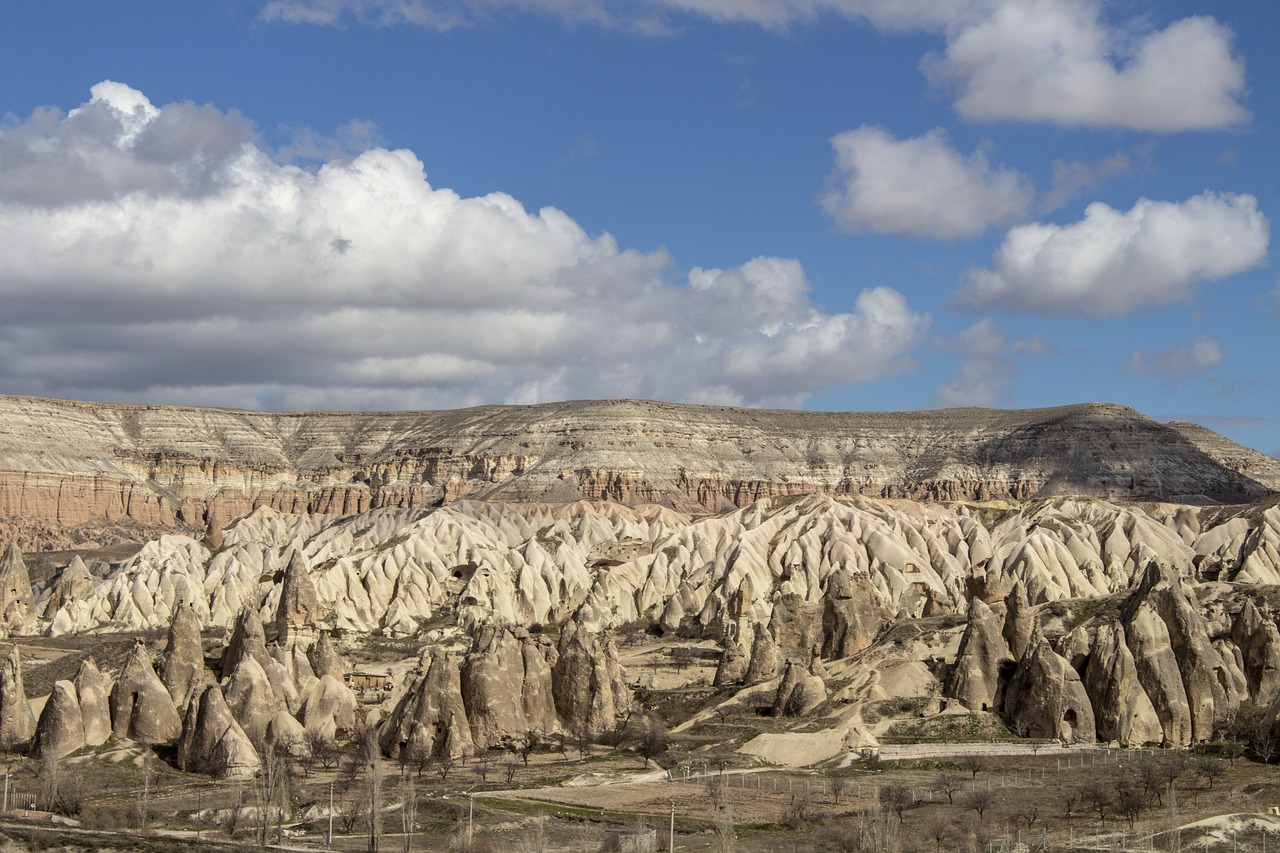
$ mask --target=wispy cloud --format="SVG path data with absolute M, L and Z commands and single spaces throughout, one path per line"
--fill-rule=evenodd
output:
M 1161 132 L 1236 126 L 1250 119 L 1240 100 L 1245 90 L 1245 63 L 1232 52 L 1233 32 L 1206 15 L 1180 19 L 1159 30 L 1140 22 L 1124 25 L 1106 20 L 1100 0 L 804 0 L 430 0 L 268 0 L 261 12 L 264 19 L 300 24 L 339 25 L 352 22 L 377 26 L 413 25 L 442 31 L 481 22 L 500 14 L 541 14 L 572 24 L 612 27 L 653 34 L 677 31 L 682 18 L 750 24 L 777 31 L 811 23 L 827 16 L 862 21 L 887 32 L 930 31 L 942 36 L 946 47 L 923 58 L 921 67 L 933 84 L 954 93 L 957 112 L 976 121 L 1048 122 L 1067 125 L 1114 126 Z
M 1220 341 L 1199 333 L 1188 346 L 1175 344 L 1152 354 L 1140 349 L 1133 350 L 1126 370 L 1131 373 L 1160 375 L 1170 379 L 1179 379 L 1195 374 L 1206 372 L 1223 361 L 1224 355 Z

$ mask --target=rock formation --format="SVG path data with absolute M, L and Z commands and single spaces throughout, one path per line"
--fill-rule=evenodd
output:
M 220 778 L 252 778 L 261 767 L 261 761 L 245 732 L 235 720 L 219 687 L 211 682 L 200 686 L 184 721 L 177 757 L 179 768 L 189 772 L 205 773 Z
M 885 621 L 885 613 L 876 603 L 877 595 L 869 575 L 855 575 L 847 569 L 831 573 L 827 580 L 822 613 L 822 657 L 829 659 L 838 659 L 851 656 L 868 647 Z
M 540 644 L 524 631 L 495 626 L 481 630 L 464 662 L 461 677 L 461 692 L 474 744 L 481 749 L 499 745 L 504 739 L 530 732 L 551 732 L 557 727 L 551 675 L 556 651 L 548 644 Z
M 167 743 L 177 738 L 181 732 L 181 722 L 169 693 L 155 671 L 145 645 L 139 640 L 129 653 L 123 668 L 110 693 L 110 704 L 113 732 L 117 738 L 125 738 L 148 744 Z
M 298 718 L 307 733 L 331 741 L 339 731 L 350 731 L 354 729 L 360 704 L 348 686 L 327 673 L 315 681 L 302 697 Z
M 137 524 L 199 531 L 207 520 L 236 517 L 264 505 L 282 512 L 345 515 L 386 507 L 410 508 L 452 503 L 462 498 L 564 502 L 583 498 L 719 511 L 776 496 L 818 494 L 940 500 L 1024 499 L 1051 494 L 1081 494 L 1121 500 L 1167 499 L 1175 495 L 1202 495 L 1230 502 L 1254 500 L 1280 485 L 1280 463 L 1196 427 L 1158 424 L 1125 407 L 1097 404 L 1022 411 L 960 409 L 899 413 L 834 413 L 705 407 L 627 400 L 587 401 L 435 412 L 286 414 L 157 406 L 122 406 L 0 396 L 0 515 L 74 527 L 126 519 Z
M 290 648 L 298 644 L 309 647 L 314 644 L 317 638 L 316 623 L 321 614 L 318 598 L 304 556 L 300 550 L 295 549 L 291 555 L 281 583 L 279 600 L 275 621 L 278 641 L 282 647 Z
M 618 717 L 630 707 L 631 699 L 612 639 L 606 635 L 590 632 L 571 622 L 565 626 L 557 648 L 558 655 L 552 670 L 552 693 L 557 711 L 568 731 L 597 735 L 612 729 Z
M 461 693 L 460 662 L 454 655 L 444 651 L 433 651 L 428 662 L 423 662 L 413 675 L 411 683 L 380 731 L 380 744 L 384 753 L 393 758 L 406 754 L 413 756 L 442 756 L 458 758 L 471 753 L 473 746 Z
M 315 644 L 308 652 L 308 660 L 313 673 L 318 679 L 328 675 L 339 681 L 344 679 L 344 665 L 334 646 L 329 632 L 321 631 Z
M 1164 733 L 1159 716 L 1139 678 L 1137 664 L 1127 645 L 1123 626 L 1115 621 L 1107 621 L 1097 627 L 1082 678 L 1094 712 L 1096 733 L 1099 740 L 1118 743 L 1126 748 L 1158 745 L 1164 742 Z
M 33 751 L 38 758 L 59 759 L 83 747 L 86 743 L 84 722 L 74 684 L 65 680 L 56 681 L 51 693 L 45 704 L 36 727 Z
M 35 733 L 36 719 L 25 694 L 20 654 L 16 645 L 11 648 L 8 656 L 0 665 L 0 750 L 10 751 L 29 742 Z
M 176 706 L 180 709 L 185 709 L 189 703 L 193 692 L 204 679 L 204 654 L 198 617 L 192 607 L 185 604 L 176 609 L 170 626 L 164 658 L 164 684 Z
M 29 574 L 21 553 L 14 542 L 10 542 L 0 560 L 0 621 L 10 634 L 21 634 L 30 632 L 35 626 L 35 606 Z
M 77 554 L 59 574 L 51 589 L 50 595 L 45 604 L 44 617 L 54 620 L 59 610 L 90 599 L 94 593 L 95 581 L 81 557 Z
M 1079 676 L 1066 660 L 1056 653 L 1039 633 L 1035 631 L 1008 687 L 1006 709 L 1015 731 L 1034 738 L 1055 738 L 1067 743 L 1094 741 L 1096 730 L 1092 706 Z
M 1140 582 L 1125 603 L 1122 613 L 1128 646 L 1133 653 L 1140 682 L 1150 698 L 1164 729 L 1166 744 L 1185 745 L 1210 739 L 1216 727 L 1226 722 L 1239 704 L 1239 697 L 1228 675 L 1226 663 L 1210 641 L 1204 621 L 1192 603 L 1190 591 L 1169 567 L 1154 560 L 1148 564 Z
M 998 710 L 1003 707 L 1003 686 L 1001 682 L 1001 670 L 1016 662 L 1002 634 L 1002 620 L 980 598 L 974 598 L 970 603 L 966 629 L 961 639 L 956 659 L 946 685 L 945 695 L 959 701 L 972 711 Z
M 79 667 L 74 682 L 74 686 L 83 724 L 85 744 L 91 746 L 97 746 L 105 742 L 112 734 L 112 729 L 109 682 L 97 668 L 92 658 L 86 658 Z

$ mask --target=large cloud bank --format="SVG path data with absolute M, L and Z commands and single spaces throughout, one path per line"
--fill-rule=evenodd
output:
M 0 381 L 7 392 L 287 408 L 405 408 L 623 395 L 738 404 L 798 405 L 811 394 L 902 370 L 929 323 L 888 287 L 864 290 L 847 313 L 825 313 L 810 304 L 805 274 L 797 261 L 760 257 L 728 270 L 695 268 L 680 280 L 665 253 L 621 249 L 609 235 L 591 236 L 559 209 L 530 212 L 504 193 L 469 199 L 427 182 L 423 166 L 410 152 L 374 149 L 309 170 L 276 162 L 241 115 L 186 103 L 154 107 L 143 94 L 115 82 L 94 86 L 91 101 L 65 114 L 47 108 L 0 130 L 0 292 Z
M 1269 238 L 1269 224 L 1252 195 L 1206 192 L 1179 203 L 1141 199 L 1129 211 L 1119 211 L 1099 201 L 1087 206 L 1083 220 L 1066 225 L 1034 223 L 1012 227 L 995 253 L 992 268 L 971 270 L 958 300 L 964 306 L 981 309 L 996 307 L 1015 313 L 1036 313 L 1088 317 L 1112 317 L 1188 299 L 1200 282 L 1222 278 L 1255 267 L 1265 259 Z
M 1244 62 L 1232 53 L 1232 32 L 1210 17 L 1187 17 L 1159 29 L 1109 20 L 1104 0 L 269 0 L 262 9 L 265 19 L 298 23 L 331 24 L 352 20 L 381 25 L 408 24 L 443 30 L 475 23 L 500 13 L 535 12 L 571 23 L 623 27 L 650 32 L 671 31 L 682 15 L 779 29 L 829 16 L 865 21 L 885 31 L 939 31 L 946 41 L 944 50 L 925 56 L 921 67 L 933 83 L 954 93 L 956 110 L 966 118 L 982 121 L 1010 120 L 1170 131 L 1233 126 L 1250 118 L 1239 100 L 1245 89 Z

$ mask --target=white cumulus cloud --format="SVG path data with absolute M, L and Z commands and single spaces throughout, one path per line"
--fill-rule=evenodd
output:
M 977 308 L 998 307 L 1011 312 L 1094 317 L 1120 316 L 1141 308 L 1166 305 L 1189 297 L 1199 282 L 1218 279 L 1252 268 L 1264 260 L 1269 240 L 1269 224 L 1252 195 L 1206 192 L 1179 203 L 1140 199 L 1129 211 L 1120 211 L 1098 201 L 1088 206 L 1082 221 L 1066 225 L 1034 223 L 1012 227 L 995 253 L 991 269 L 972 269 L 957 299 L 962 306 Z
M 535 13 L 575 24 L 590 24 L 653 33 L 673 32 L 688 17 L 724 23 L 745 23 L 779 31 L 828 16 L 863 22 L 888 32 L 938 32 L 946 47 L 923 58 L 922 69 L 934 84 L 954 92 L 958 111 L 967 118 L 982 121 L 1012 120 L 1095 126 L 1114 126 L 1161 132 L 1236 126 L 1250 119 L 1240 100 L 1245 90 L 1245 63 L 1232 52 L 1233 32 L 1209 16 L 1178 18 L 1161 29 L 1107 18 L 1108 0 L 267 0 L 261 13 L 266 20 L 329 25 L 353 21 L 374 25 L 412 25 L 442 30 L 471 25 L 504 13 Z
M 1147 32 L 1107 24 L 1100 0 L 1003 0 L 989 3 L 981 16 L 951 25 L 944 52 L 927 57 L 922 67 L 935 83 L 955 89 L 957 110 L 969 120 L 1043 121 L 1073 125 L 1116 126 L 1152 131 L 1175 131 L 1232 126 L 1246 121 L 1250 115 L 1237 101 L 1245 86 L 1244 62 L 1232 54 L 1232 31 L 1207 16 L 1176 20 L 1163 29 Z
M 730 269 L 695 269 L 681 281 L 665 253 L 623 249 L 609 234 L 590 235 L 558 208 L 530 211 L 502 192 L 471 198 L 431 185 L 413 153 L 375 148 L 325 161 L 312 170 L 278 161 L 239 114 L 187 103 L 155 107 L 141 93 L 120 84 L 102 83 L 89 102 L 66 114 L 47 108 L 0 129 L 0 299 L 0 384 L 11 393 L 291 408 L 398 408 L 626 395 L 733 404 L 799 405 L 810 394 L 904 370 L 929 321 L 891 288 L 866 289 L 844 313 L 815 308 L 799 261 L 763 257 Z
M 935 129 L 920 137 L 899 140 L 878 127 L 865 126 L 839 134 L 831 140 L 837 160 L 828 191 L 820 198 L 824 209 L 842 230 L 897 233 L 948 240 L 980 235 L 988 226 L 1012 222 L 1026 213 L 1034 194 L 1029 181 L 1015 170 L 991 167 L 981 151 L 965 156 L 952 148 L 943 129 Z

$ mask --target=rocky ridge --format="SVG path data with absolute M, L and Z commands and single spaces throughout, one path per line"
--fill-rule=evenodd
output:
M 654 503 L 693 513 L 721 512 L 769 497 L 817 494 L 944 501 L 1002 499 L 1074 494 L 1128 501 L 1191 498 L 1198 502 L 1248 502 L 1280 487 L 1280 463 L 1192 425 L 1161 425 L 1126 407 L 1098 404 L 1020 411 L 965 409 L 902 413 L 845 413 L 738 409 L 626 400 L 574 402 L 433 412 L 367 413 L 271 413 L 158 406 L 128 406 L 0 396 L 0 533 L 30 548 L 203 527 L 209 518 L 230 519 L 264 506 L 289 514 L 346 515 L 375 509 L 444 506 L 464 498 L 510 501 L 570 502 L 582 498 L 635 504 Z

